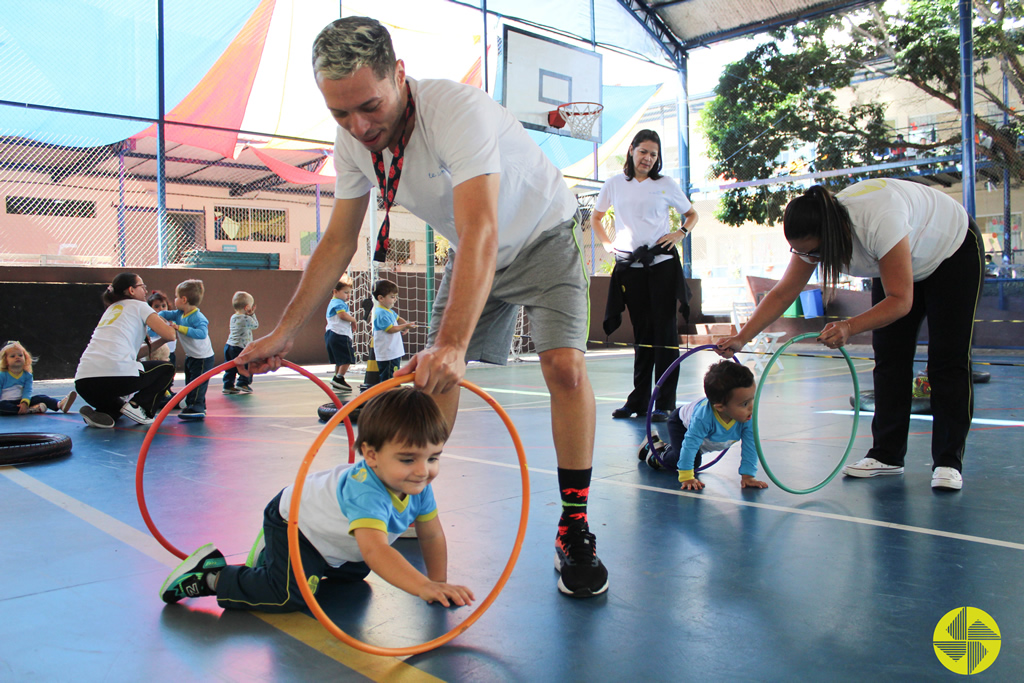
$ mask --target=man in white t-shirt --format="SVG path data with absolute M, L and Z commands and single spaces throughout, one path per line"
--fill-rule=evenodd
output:
M 339 125 L 335 151 L 337 175 L 335 202 L 328 228 L 276 330 L 247 349 L 235 362 L 254 364 L 257 372 L 279 367 L 296 334 L 349 264 L 358 246 L 358 235 L 374 186 L 385 200 L 385 217 L 376 247 L 380 259 L 387 248 L 388 211 L 396 201 L 445 236 L 454 246 L 433 309 L 427 347 L 396 374 L 416 373 L 416 385 L 433 394 L 452 424 L 458 409 L 458 382 L 464 377 L 467 360 L 506 363 L 518 308 L 525 307 L 551 400 L 562 509 L 556 540 L 556 567 L 560 570 L 559 590 L 574 597 L 589 597 L 607 590 L 607 571 L 599 559 L 587 517 L 595 422 L 595 401 L 584 361 L 588 324 L 588 282 L 575 232 L 576 203 L 559 172 L 510 113 L 477 88 L 448 81 L 407 79 L 403 61 L 396 60 L 389 33 L 376 20 L 349 16 L 326 27 L 314 42 L 314 71 L 326 104 Z

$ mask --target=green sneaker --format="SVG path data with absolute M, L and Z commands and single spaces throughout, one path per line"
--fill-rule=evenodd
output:
M 264 564 L 263 559 L 263 552 L 265 548 L 264 530 L 261 528 L 257 537 L 254 542 L 244 563 L 246 567 L 255 567 Z
M 226 567 L 226 562 L 222 553 L 211 544 L 207 544 L 198 549 L 188 557 L 170 574 L 161 587 L 160 592 L 162 600 L 170 605 L 184 598 L 191 598 L 214 595 L 215 591 L 209 588 L 206 578 L 207 574 L 218 571 Z

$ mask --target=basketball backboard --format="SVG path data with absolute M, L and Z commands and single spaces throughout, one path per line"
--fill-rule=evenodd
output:
M 548 114 L 562 104 L 570 102 L 592 102 L 601 104 L 602 56 L 598 53 L 505 25 L 503 40 L 503 81 L 501 91 L 501 102 L 525 127 L 557 135 L 570 136 L 569 128 L 556 129 L 548 124 Z M 588 140 L 595 142 L 601 142 L 601 122 L 599 117 Z

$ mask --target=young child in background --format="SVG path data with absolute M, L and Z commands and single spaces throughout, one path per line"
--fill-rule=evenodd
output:
M 162 311 L 159 315 L 177 328 L 179 342 L 185 354 L 185 380 L 186 384 L 213 368 L 215 358 L 208 332 L 208 320 L 201 312 L 198 307 L 202 301 L 205 289 L 202 280 L 185 280 L 176 287 L 175 310 Z M 208 386 L 208 381 L 201 384 L 185 397 L 186 407 L 179 413 L 179 418 L 185 420 L 200 420 L 206 417 L 206 394 Z
M 140 361 L 149 360 L 169 361 L 173 364 L 175 360 L 174 352 L 176 347 L 176 341 L 165 341 L 162 345 L 150 350 L 145 356 L 139 358 Z M 153 290 L 147 295 L 146 302 L 158 313 L 169 309 L 169 301 L 166 295 L 159 290 Z M 161 339 L 155 331 L 147 327 L 147 337 L 151 344 Z
M 705 398 L 676 408 L 666 421 L 671 443 L 666 444 L 655 436 L 650 448 L 645 443 L 638 454 L 654 469 L 677 469 L 682 490 L 701 491 L 705 485 L 696 478 L 696 470 L 700 467 L 703 453 L 724 450 L 737 441 L 742 441 L 741 462 L 739 469 L 741 477 L 741 488 L 766 488 L 768 483 L 756 479 L 758 461 L 750 422 L 756 389 L 753 374 L 749 368 L 734 362 L 723 360 L 711 366 L 704 377 Z
M 158 333 L 151 328 L 147 327 L 147 338 L 149 343 L 140 350 L 138 361 L 166 361 L 175 367 L 176 359 L 175 351 L 177 340 L 164 341 L 160 345 L 161 339 Z M 146 296 L 146 302 L 157 312 L 169 310 L 170 302 L 166 295 L 160 290 L 154 290 Z M 159 410 L 174 397 L 173 384 L 158 401 L 155 407 Z M 179 409 L 183 406 L 177 406 Z
M 375 283 L 372 293 L 375 303 L 373 311 L 373 331 L 374 353 L 378 368 L 380 382 L 393 378 L 394 371 L 398 369 L 405 352 L 402 334 L 408 329 L 415 327 L 415 323 L 407 322 L 397 315 L 393 309 L 398 299 L 398 286 L 389 280 L 379 280 Z
M 233 360 L 241 353 L 246 345 L 252 342 L 253 336 L 252 331 L 258 328 L 259 324 L 255 314 L 256 307 L 253 296 L 243 291 L 239 291 L 234 294 L 232 301 L 234 313 L 231 317 L 229 325 L 230 329 L 228 338 L 224 347 L 224 355 L 225 361 Z M 238 372 L 235 365 L 223 373 L 223 394 L 252 394 L 252 377 Z
M 333 388 L 339 392 L 349 392 L 353 390 L 344 377 L 351 364 L 354 362 L 353 325 L 357 320 L 352 314 L 349 302 L 353 287 L 353 280 L 346 273 L 334 287 L 333 296 L 328 305 L 326 319 L 325 343 L 329 360 L 335 367 L 335 373 L 330 383 Z
M 47 409 L 67 413 L 78 396 L 74 390 L 58 401 L 46 395 L 33 395 L 32 355 L 17 341 L 8 341 L 0 351 L 0 415 L 17 415 L 33 413 L 45 413 Z
M 476 598 L 468 588 L 447 583 L 447 544 L 430 484 L 439 472 L 439 457 L 450 432 L 446 421 L 432 397 L 414 388 L 402 386 L 369 400 L 360 414 L 355 449 L 363 454 L 364 461 L 308 475 L 303 488 L 298 524 L 301 559 L 311 589 L 315 594 L 325 581 L 362 581 L 371 570 L 393 585 L 424 600 L 443 604 L 468 605 Z M 222 554 L 210 543 L 198 549 L 172 572 L 159 591 L 164 602 L 174 603 L 183 598 L 216 595 L 219 606 L 226 609 L 257 610 L 265 612 L 293 612 L 306 607 L 290 565 L 287 530 L 293 486 L 287 486 L 265 507 L 263 528 L 244 565 L 227 565 Z M 414 521 L 426 571 L 422 573 L 390 545 Z

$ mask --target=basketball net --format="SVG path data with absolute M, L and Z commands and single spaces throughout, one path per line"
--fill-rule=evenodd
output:
M 559 106 L 557 110 L 559 114 L 569 128 L 571 136 L 578 139 L 587 139 L 591 137 L 593 127 L 603 110 L 603 105 L 589 102 L 571 102 Z

